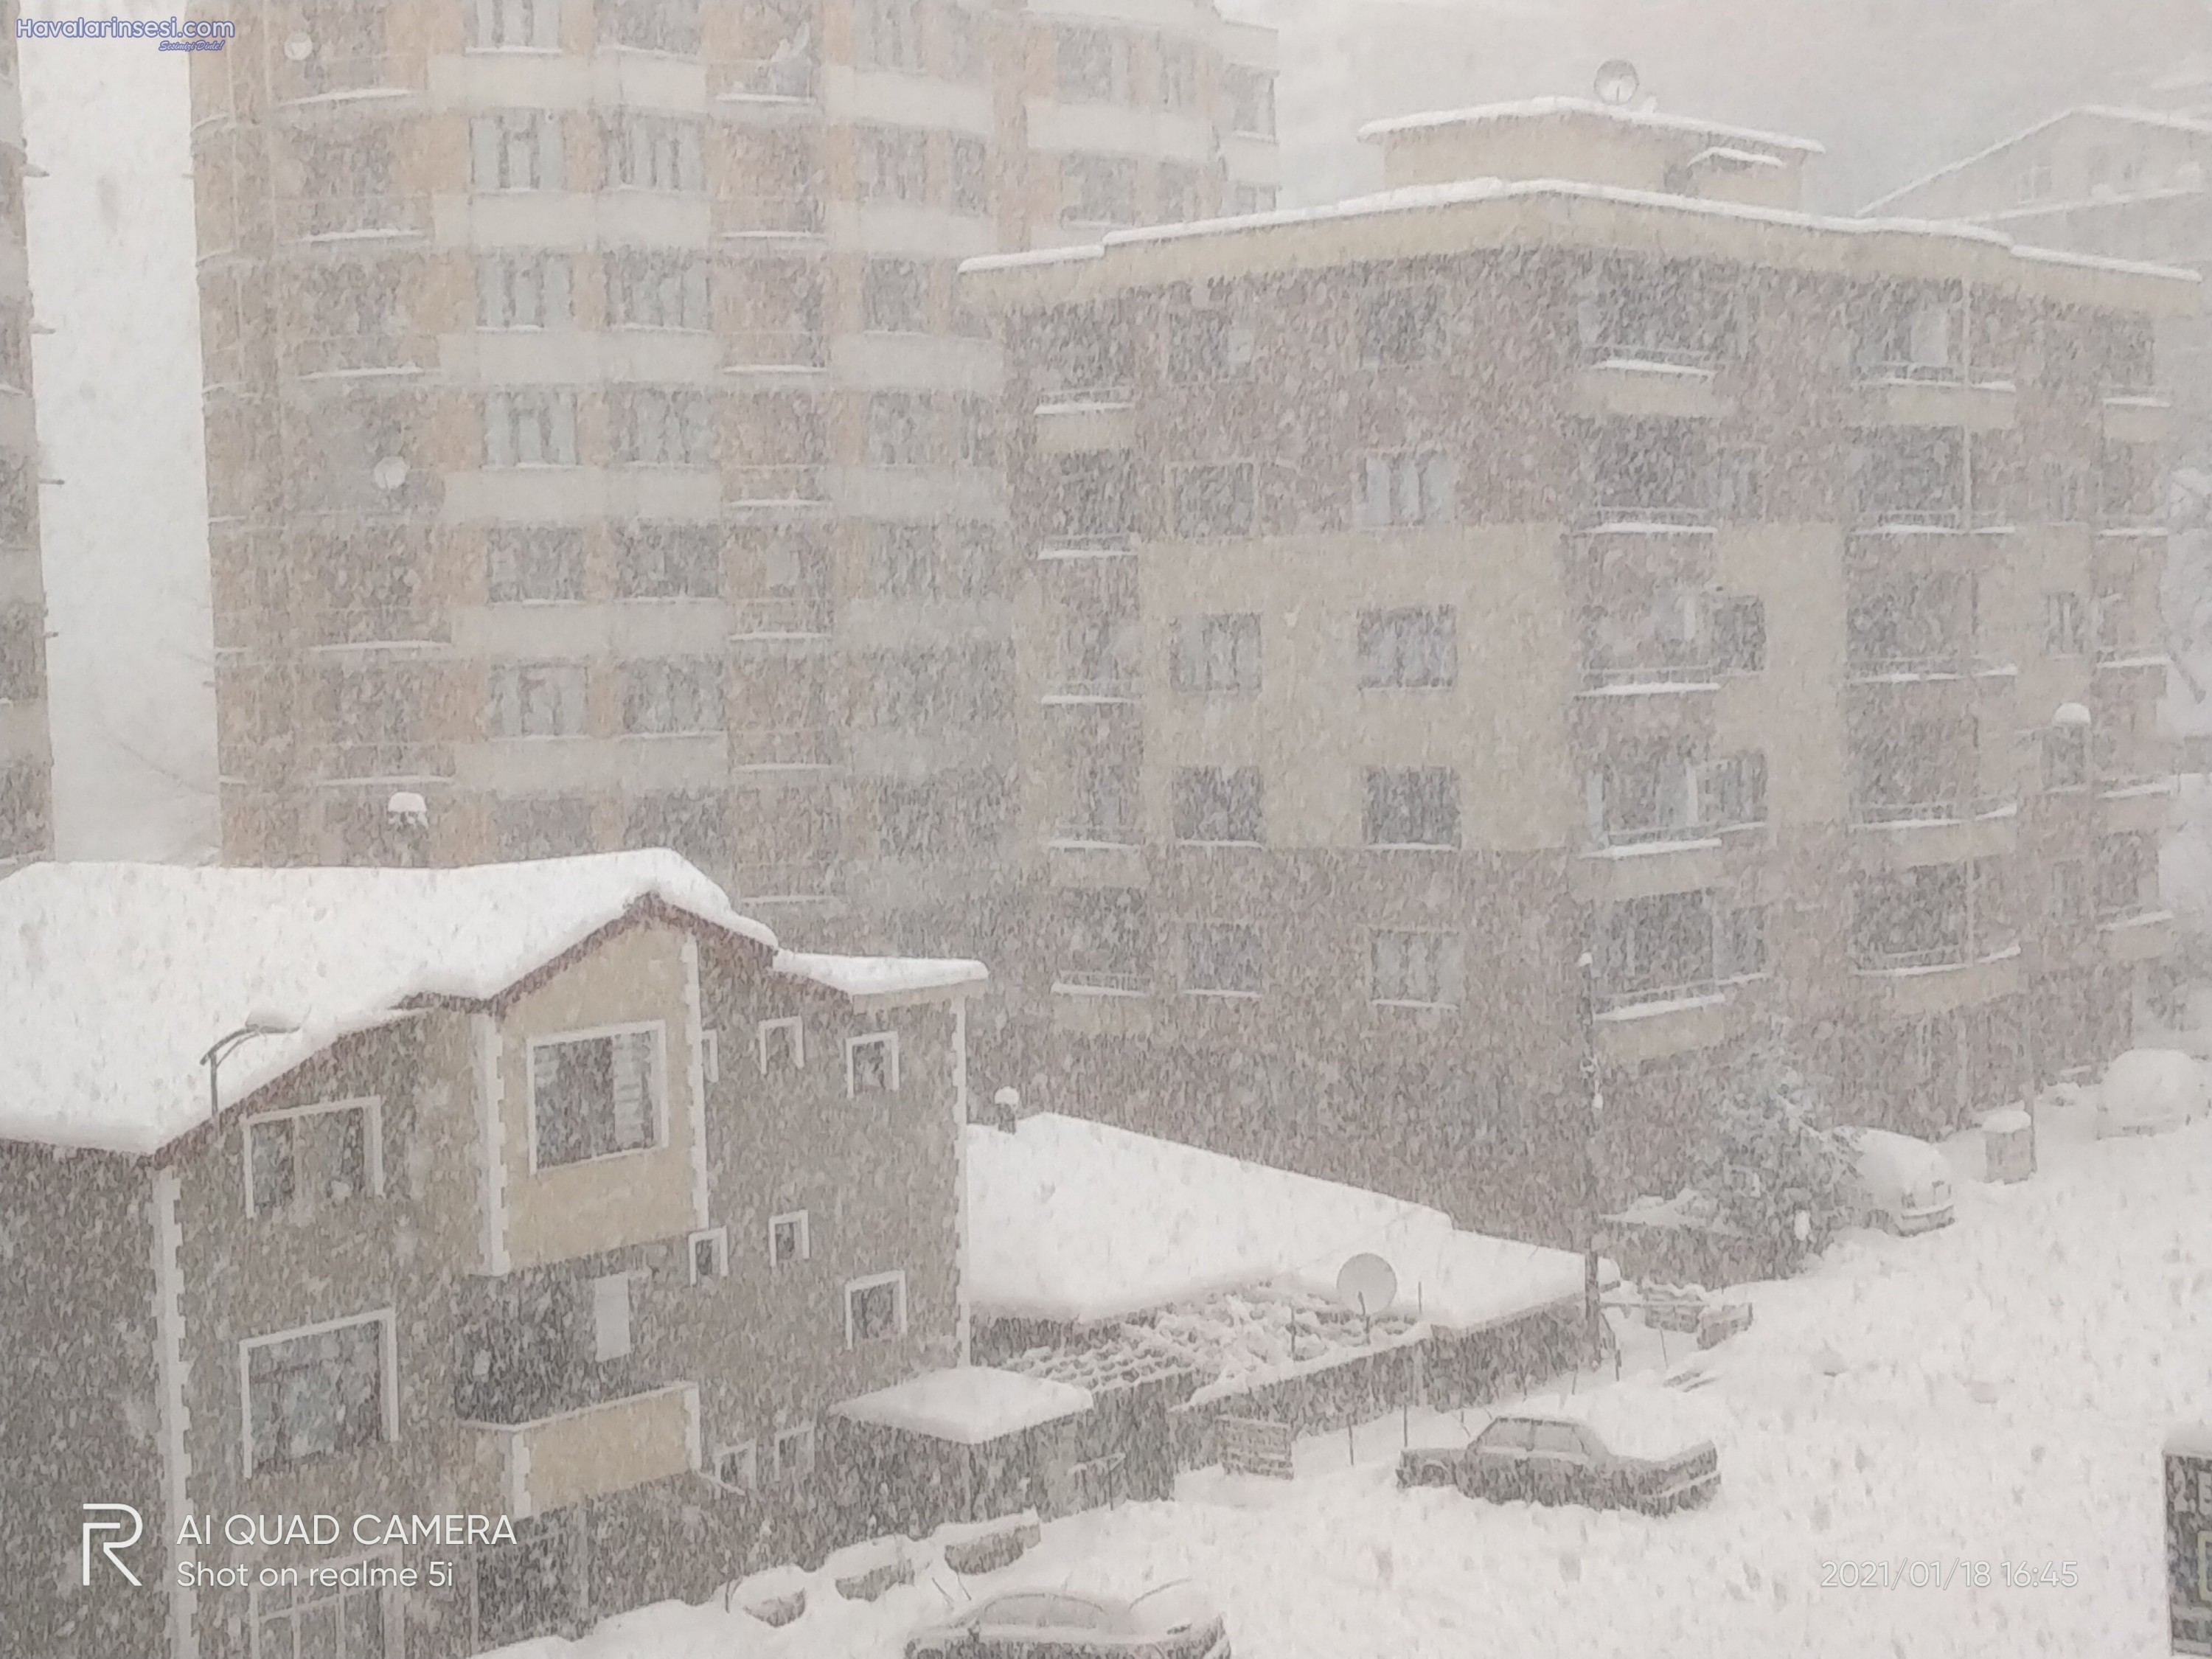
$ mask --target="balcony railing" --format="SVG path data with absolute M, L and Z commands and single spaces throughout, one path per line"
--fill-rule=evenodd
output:
M 1139 682 L 1133 676 L 1119 675 L 1109 678 L 1073 678 L 1054 680 L 1048 684 L 1042 699 L 1047 703 L 1082 704 L 1118 704 L 1136 702 L 1139 696 Z
M 281 198 L 275 206 L 278 240 L 295 244 L 348 244 L 410 240 L 427 235 L 431 226 L 428 196 L 395 193 L 350 193 L 337 195 Z
M 292 345 L 286 369 L 294 377 L 395 374 L 410 374 L 423 372 L 418 357 L 434 362 L 434 343 L 380 331 L 307 337 Z
M 450 636 L 447 619 L 432 608 L 418 606 L 342 606 L 324 608 L 315 616 L 314 646 L 329 648 L 390 645 L 416 646 L 444 644 Z
M 709 67 L 713 95 L 718 99 L 774 103 L 812 104 L 819 100 L 820 64 L 811 57 L 794 54 L 763 59 L 720 60 Z
M 1654 366 L 1693 372 L 1711 372 L 1717 360 L 1717 353 L 1703 348 L 1631 340 L 1614 340 L 1588 346 L 1584 350 L 1584 362 L 1589 367 L 1620 366 L 1634 367 Z
M 828 501 L 825 470 L 820 464 L 805 463 L 732 467 L 727 474 L 734 502 L 744 505 L 822 505 Z
M 1665 532 L 1703 532 L 1712 528 L 1716 514 L 1712 507 L 1705 504 L 1660 504 L 1632 499 L 1603 499 L 1584 515 L 1593 530 L 1608 532 L 1656 530 Z
M 842 764 L 842 733 L 823 726 L 777 728 L 741 728 L 729 732 L 731 765 L 737 769 L 768 770 L 775 769 L 828 769 Z
M 1145 971 L 1071 967 L 1062 969 L 1054 978 L 1053 988 L 1054 993 L 1139 996 L 1149 994 L 1152 975 Z
M 495 1452 L 502 1504 L 514 1519 L 568 1508 L 586 1499 L 626 1491 L 697 1468 L 699 1408 L 696 1384 L 679 1383 L 520 1424 L 471 1423 Z
M 1060 384 L 1041 385 L 1036 391 L 1036 410 L 1039 413 L 1078 410 L 1127 408 L 1134 399 L 1133 386 L 1126 380 L 1084 378 Z
M 1601 988 L 1595 996 L 1599 1013 L 1620 1013 L 1627 1010 L 1703 1000 L 1720 995 L 1720 981 L 1709 975 L 1704 977 L 1647 986 Z
M 1722 675 L 1719 667 L 1711 662 L 1684 663 L 1677 661 L 1635 665 L 1585 665 L 1583 669 L 1585 688 L 1591 690 L 1618 690 L 1626 688 L 1646 686 L 1679 687 L 1711 684 L 1717 685 Z
M 799 194 L 735 196 L 726 204 L 730 217 L 721 234 L 730 237 L 782 239 L 821 237 L 823 228 L 823 203 L 820 197 Z
M 1862 943 L 1854 948 L 1851 963 L 1856 971 L 1865 973 L 1893 973 L 1972 966 L 2003 958 L 2018 950 L 2017 934 L 2008 929 L 1992 929 L 1969 938 L 1965 937 L 1921 945 L 1881 948 Z
M 425 78 L 425 61 L 419 56 L 386 52 L 337 58 L 311 57 L 300 64 L 281 59 L 276 64 L 276 97 L 280 104 L 298 104 L 368 98 L 403 96 L 421 90 Z
M 1050 839 L 1054 846 L 1122 848 L 1137 846 L 1137 835 L 1133 830 L 1119 823 L 1103 823 L 1079 819 L 1061 825 Z
M 819 331 L 789 330 L 739 331 L 730 337 L 730 356 L 725 368 L 734 374 L 752 371 L 819 371 L 828 365 L 828 339 Z
M 316 781 L 326 784 L 356 782 L 368 783 L 447 780 L 454 774 L 453 748 L 449 744 L 424 741 L 344 743 L 323 745 L 311 752 L 311 763 Z
M 1038 556 L 1046 559 L 1110 556 L 1131 553 L 1134 549 L 1136 532 L 1133 530 L 1103 532 L 1047 532 Z
M 1605 824 L 1599 827 L 1594 840 L 1601 849 L 1697 842 L 1717 840 L 1723 826 L 1685 822 L 1635 826 Z
M 1936 651 L 1899 654 L 1850 653 L 1847 657 L 1847 675 L 1850 679 L 1866 681 L 1905 680 L 1964 678 L 1972 673 L 1979 665 L 1971 653 L 1964 651 Z
M 826 637 L 833 631 L 834 604 L 828 595 L 787 595 L 738 601 L 732 633 L 733 638 L 803 638 Z
M 1850 804 L 1854 823 L 1872 826 L 1963 823 L 1999 816 L 2016 806 L 2014 797 L 2003 794 L 1990 794 L 1929 800 L 1906 801 L 1872 801 L 1855 797 Z

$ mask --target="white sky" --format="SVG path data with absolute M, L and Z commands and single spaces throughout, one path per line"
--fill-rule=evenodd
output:
M 52 331 L 35 339 L 33 372 L 46 488 L 41 492 L 43 560 L 48 602 L 57 849 L 62 858 L 179 859 L 213 842 L 214 713 L 210 674 L 204 475 L 185 57 L 137 41 L 19 41 L 27 150 L 48 176 L 26 184 L 30 271 L 35 319 Z M 183 12 L 175 0 L 100 0 L 97 5 L 47 1 L 22 7 L 26 16 L 165 16 Z

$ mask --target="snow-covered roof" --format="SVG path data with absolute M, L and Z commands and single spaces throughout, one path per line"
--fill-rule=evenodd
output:
M 202 1055 L 216 1039 L 268 1011 L 282 1011 L 298 1031 L 247 1041 L 221 1067 L 224 1099 L 238 1100 L 347 1033 L 392 1019 L 412 998 L 491 999 L 648 900 L 775 951 L 775 933 L 735 910 L 721 889 L 675 852 L 641 851 L 453 869 L 264 869 L 53 862 L 34 864 L 0 882 L 0 1137 L 145 1155 L 198 1126 L 209 1110 Z M 976 963 L 871 963 L 781 952 L 776 967 L 853 995 L 973 979 Z
M 1400 1292 L 1390 1310 L 1465 1329 L 1498 1322 L 1581 1295 L 1583 1264 L 1572 1254 L 1459 1231 L 1440 1210 L 1079 1119 L 1046 1114 L 1022 1120 L 1012 1133 L 971 1126 L 967 1143 L 971 1303 L 983 1315 L 1085 1323 L 1119 1317 L 1245 1286 L 1277 1283 L 1330 1294 L 1345 1261 L 1363 1251 L 1380 1255 L 1394 1267 Z
M 1871 215 L 1938 180 L 1964 171 L 2069 119 L 2082 118 L 2149 126 L 2212 137 L 2212 123 L 2159 112 L 2108 106 L 2084 105 L 2060 111 L 1966 156 L 1934 169 L 1867 204 L 1861 213 Z
M 781 951 L 775 958 L 774 971 L 809 980 L 856 999 L 884 998 L 949 988 L 987 981 L 988 971 L 981 962 L 963 959 L 862 957 Z
M 1548 96 L 1450 110 L 1422 112 L 1371 121 L 1358 128 L 1358 137 L 1369 142 L 1407 132 L 1461 125 L 1566 116 L 1601 119 L 1626 126 L 1670 131 L 1714 139 L 1751 143 L 1808 155 L 1826 154 L 1817 141 L 1650 110 L 1629 109 L 1573 97 Z
M 1076 1385 L 986 1366 L 966 1366 L 931 1371 L 835 1407 L 835 1413 L 854 1421 L 890 1427 L 965 1445 L 981 1444 L 1089 1410 L 1093 1401 L 1090 1391 Z
M 2165 1455 L 2212 1460 L 2212 1420 L 2178 1424 L 2169 1432 L 2162 1444 Z

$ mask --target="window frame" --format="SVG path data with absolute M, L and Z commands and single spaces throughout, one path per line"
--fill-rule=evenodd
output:
M 688 1283 L 694 1287 L 703 1282 L 698 1266 L 699 1246 L 703 1243 L 711 1244 L 714 1249 L 712 1271 L 703 1277 L 708 1279 L 728 1278 L 730 1271 L 727 1228 L 723 1224 L 692 1231 L 687 1237 L 687 1261 Z
M 650 1020 L 533 1035 L 526 1040 L 524 1060 L 527 1124 L 528 1173 L 534 1176 L 550 1170 L 602 1165 L 615 1160 L 665 1150 L 670 1143 L 667 1021 Z M 552 1164 L 541 1164 L 539 1155 L 538 1108 L 535 1052 L 541 1047 L 611 1039 L 647 1032 L 654 1036 L 653 1122 L 654 1137 L 644 1145 Z
M 769 1218 L 767 1235 L 769 1265 L 772 1272 L 781 1271 L 811 1259 L 810 1212 L 805 1209 L 774 1213 Z M 777 1260 L 776 1235 L 779 1226 L 793 1224 L 797 1243 L 797 1250 L 788 1262 Z
M 250 1219 L 260 1214 L 254 1202 L 252 1131 L 258 1125 L 356 1109 L 364 1111 L 364 1157 L 367 1171 L 366 1191 L 356 1196 L 378 1198 L 384 1196 L 383 1146 L 381 1097 L 368 1095 L 258 1111 L 240 1120 L 241 1164 L 246 1213 Z M 295 1141 L 293 1152 L 296 1192 L 298 1147 Z
M 889 1050 L 889 1085 L 881 1091 L 871 1090 L 865 1092 L 896 1094 L 901 1091 L 901 1061 L 899 1034 L 895 1029 L 862 1033 L 847 1037 L 844 1042 L 845 1076 L 848 1099 L 859 1099 L 862 1092 L 856 1088 L 856 1054 L 862 1047 L 887 1046 Z
M 1263 533 L 1260 485 L 1261 463 L 1249 458 L 1233 457 L 1213 460 L 1173 463 L 1167 467 L 1167 505 L 1170 514 L 1170 540 L 1196 543 L 1251 539 Z M 1243 482 L 1243 526 L 1199 528 L 1185 523 L 1182 512 L 1185 487 L 1194 488 L 1200 474 L 1224 474 L 1233 482 L 1240 473 Z M 1234 496 L 1240 492 L 1231 488 L 1231 507 L 1235 507 Z M 1228 517 L 1232 520 L 1238 515 L 1232 510 Z
M 379 1344 L 380 1435 L 370 1444 L 397 1444 L 398 1438 L 397 1327 L 396 1307 L 389 1305 L 366 1314 L 356 1314 L 240 1339 L 237 1341 L 237 1373 L 240 1392 L 241 1469 L 248 1481 L 263 1474 L 281 1474 L 315 1459 L 290 1460 L 261 1470 L 255 1468 L 252 1437 L 253 1419 L 250 1358 L 254 1350 L 370 1323 L 380 1323 L 382 1331 Z
M 787 1030 L 791 1036 L 788 1048 L 793 1070 L 804 1070 L 805 1066 L 805 1024 L 803 1016 L 789 1016 L 763 1019 L 757 1024 L 757 1059 L 759 1071 L 763 1076 L 770 1074 L 769 1042 L 771 1034 Z
M 1266 931 L 1255 921 L 1226 921 L 1208 918 L 1186 918 L 1179 924 L 1182 975 L 1178 988 L 1183 995 L 1249 1001 L 1261 1000 L 1266 993 Z M 1194 964 L 1197 955 L 1193 947 L 1197 933 L 1232 931 L 1250 935 L 1257 971 L 1255 982 L 1249 988 L 1199 984 L 1194 976 Z
M 725 1491 L 750 1493 L 761 1489 L 759 1445 L 756 1438 L 714 1447 L 706 1466 L 710 1479 Z M 723 1471 L 726 1461 L 733 1458 L 741 1458 L 745 1477 L 739 1483 L 733 1483 L 724 1478 Z
M 1363 775 L 1362 848 L 1370 851 L 1458 852 L 1464 850 L 1466 827 L 1464 781 L 1455 768 L 1429 765 L 1365 768 Z M 1401 788 L 1416 778 L 1449 778 L 1451 823 L 1450 839 L 1445 841 L 1376 839 L 1378 817 L 1378 788 L 1390 793 L 1389 780 L 1397 780 Z
M 908 1311 L 906 1270 L 901 1269 L 848 1279 L 842 1289 L 847 1351 L 856 1350 L 861 1343 L 895 1342 L 908 1333 Z M 857 1334 L 854 1313 L 856 1295 L 889 1285 L 894 1290 L 893 1328 L 884 1336 L 862 1338 Z
M 772 1469 L 770 1479 L 775 1484 L 796 1486 L 802 1478 L 811 1477 L 816 1470 L 816 1429 L 812 1421 L 775 1431 L 771 1439 Z M 787 1444 L 794 1443 L 804 1447 L 804 1469 L 795 1469 L 790 1467 L 785 1449 Z
M 1370 927 L 1368 930 L 1367 998 L 1371 1007 L 1436 1012 L 1456 1012 L 1465 1002 L 1465 932 L 1460 929 Z M 1422 939 L 1431 942 L 1435 997 L 1425 1000 L 1382 995 L 1378 959 L 1385 937 L 1401 939 Z
M 306 1605 L 341 1604 L 349 1597 L 374 1597 L 380 1604 L 379 1623 L 385 1638 L 378 1651 L 365 1656 L 365 1659 L 381 1659 L 391 1651 L 398 1613 L 393 1607 L 392 1594 L 400 1584 L 324 1585 L 305 1581 L 288 1586 L 251 1583 L 247 1612 L 247 1651 L 252 1659 L 278 1659 L 275 1653 L 265 1654 L 262 1642 L 263 1621 L 295 1614 Z M 317 1560 L 311 1565 L 315 1571 L 329 1569 L 340 1573 L 353 1567 L 386 1567 L 397 1575 L 405 1567 L 404 1550 L 393 1545 L 333 1561 Z M 290 1591 L 289 1606 L 264 1607 L 264 1591 L 280 1588 Z M 289 1620 L 293 1627 L 289 1650 L 297 1651 L 297 1616 Z M 342 1628 L 344 1616 L 340 1613 L 337 1620 Z
M 1355 672 L 1360 691 L 1455 691 L 1460 683 L 1461 630 L 1456 604 L 1385 606 L 1359 611 L 1354 617 Z M 1407 678 L 1409 662 L 1442 662 L 1441 678 Z M 1371 672 L 1378 668 L 1390 670 L 1392 678 Z
M 720 1073 L 719 1030 L 715 1028 L 703 1028 L 700 1033 L 700 1052 L 703 1081 L 711 1084 L 720 1082 Z

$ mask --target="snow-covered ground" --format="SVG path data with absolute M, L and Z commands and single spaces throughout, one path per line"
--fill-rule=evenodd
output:
M 847 1659 L 896 1653 L 903 1633 L 957 1604 L 1014 1585 L 1069 1583 L 1124 1589 L 1189 1574 L 1225 1604 L 1239 1659 L 1345 1659 L 1345 1656 L 1700 1655 L 1700 1659 L 2094 1654 L 2116 1659 L 2165 1653 L 2160 1443 L 2174 1421 L 2212 1416 L 2212 1119 L 2160 1138 L 2096 1142 L 2090 1107 L 2081 1095 L 2039 1111 L 2040 1173 L 2016 1188 L 1982 1186 L 1978 1147 L 1954 1142 L 1958 1223 L 1920 1239 L 1849 1234 L 1802 1279 L 1751 1288 L 1758 1319 L 1748 1332 L 1701 1357 L 1678 1336 L 1662 1362 L 1650 1333 L 1630 1332 L 1630 1369 L 1710 1370 L 1711 1382 L 1687 1395 L 1720 1445 L 1724 1485 L 1711 1507 L 1664 1518 L 1473 1503 L 1448 1490 L 1397 1491 L 1391 1464 L 1401 1443 L 1458 1437 L 1484 1419 L 1392 1418 L 1362 1431 L 1354 1462 L 1342 1433 L 1302 1443 L 1294 1483 L 1188 1474 L 1176 1500 L 1082 1515 L 1046 1527 L 1042 1545 L 1011 1568 L 963 1583 L 921 1546 L 916 1581 L 872 1603 L 844 1603 L 818 1575 L 804 1619 L 774 1631 L 738 1613 L 662 1606 L 614 1620 L 582 1641 L 524 1644 L 508 1659 Z M 1886 1563 L 1895 1589 L 1830 1585 L 1828 1563 Z M 2006 1563 L 2057 1569 L 2066 1583 L 2007 1583 Z M 1936 1563 L 1948 1588 L 1913 1588 L 1914 1562 Z

